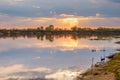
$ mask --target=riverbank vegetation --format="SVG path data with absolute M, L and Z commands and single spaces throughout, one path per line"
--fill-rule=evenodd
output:
M 50 25 L 47 27 L 43 27 L 43 26 L 35 28 L 21 29 L 0 29 L 0 38 L 4 38 L 11 37 L 14 39 L 18 37 L 28 37 L 26 38 L 37 37 L 35 38 L 43 40 L 45 38 L 51 41 L 53 41 L 55 37 L 56 38 L 71 36 L 73 40 L 74 38 L 75 40 L 81 38 L 81 37 L 84 38 L 92 36 L 97 36 L 97 38 L 93 39 L 93 38 L 89 40 L 104 40 L 104 37 L 112 37 L 119 38 L 120 36 L 120 28 L 104 28 L 100 27 L 95 29 L 89 28 L 88 28 L 72 27 L 70 30 L 58 28 L 54 27 L 54 25 Z
M 120 41 L 118 41 L 114 43 L 119 44 L 120 44 Z
M 54 25 L 50 25 L 47 27 L 43 27 L 43 26 L 35 28 L 19 29 L 15 28 L 11 29 L 0 29 L 1 34 L 2 33 L 7 32 L 12 33 L 17 32 L 15 33 L 24 32 L 60 32 L 58 31 L 63 32 L 93 32 L 100 33 L 104 33 L 107 32 L 105 33 L 110 32 L 112 33 L 112 32 L 116 33 L 120 32 L 120 28 L 107 28 L 101 27 L 93 29 L 94 28 L 86 28 L 76 27 L 78 26 L 73 27 L 70 29 L 65 29 L 67 28 L 61 29 L 63 28 L 54 27 Z
M 120 52 L 119 52 L 117 53 L 116 53 L 112 55 L 111 54 L 108 58 L 109 60 L 102 65 L 101 64 L 97 65 L 99 64 L 95 64 L 93 69 L 89 69 L 89 70 L 82 74 L 82 78 L 81 76 L 78 76 L 76 80 L 120 80 Z

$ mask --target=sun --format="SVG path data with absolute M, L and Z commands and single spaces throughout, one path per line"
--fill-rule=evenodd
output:
M 70 27 L 77 26 L 79 22 L 77 18 L 67 18 L 63 19 L 63 22 L 66 24 Z

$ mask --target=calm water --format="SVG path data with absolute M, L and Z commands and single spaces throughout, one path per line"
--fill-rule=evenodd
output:
M 36 80 L 73 80 L 76 76 L 82 72 L 83 72 L 88 69 L 91 65 L 92 58 L 94 58 L 94 63 L 99 62 L 101 57 L 107 56 L 115 52 L 115 50 L 120 48 L 120 45 L 113 43 L 115 42 L 119 40 L 120 39 L 116 39 L 96 40 L 90 40 L 91 38 L 95 38 L 93 37 L 84 38 L 78 39 L 74 39 L 69 36 L 69 37 L 62 38 L 64 37 L 54 39 L 54 41 L 50 41 L 45 39 L 44 40 L 40 40 L 36 38 L 24 38 L 20 37 L 16 39 L 8 38 L 1 38 L 0 41 L 0 80 L 7 80 L 5 79 L 12 80 L 31 80 L 29 79 Z M 94 52 L 92 52 L 93 49 L 97 50 Z

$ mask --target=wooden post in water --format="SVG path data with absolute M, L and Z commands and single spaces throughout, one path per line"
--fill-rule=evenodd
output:
M 94 58 L 92 58 L 91 70 L 91 74 L 93 75 L 94 69 Z
M 92 76 L 90 80 L 93 80 L 94 68 L 94 58 L 92 58 L 91 70 L 91 74 Z

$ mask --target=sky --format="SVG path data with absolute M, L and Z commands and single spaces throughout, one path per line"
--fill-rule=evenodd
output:
M 3 28 L 3 27 L 6 28 L 27 28 L 45 26 L 45 27 L 51 25 L 51 24 L 61 28 L 70 28 L 74 26 L 85 27 L 115 27 L 119 28 L 120 26 L 120 0 L 0 0 L 0 27 Z

